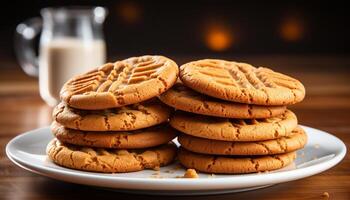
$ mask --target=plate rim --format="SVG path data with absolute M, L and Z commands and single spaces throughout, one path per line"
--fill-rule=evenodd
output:
M 71 171 L 53 168 L 42 165 L 38 165 L 24 162 L 10 151 L 10 147 L 17 141 L 29 134 L 39 131 L 42 131 L 49 128 L 49 126 L 40 128 L 25 132 L 13 138 L 6 146 L 6 155 L 10 160 L 20 167 L 35 173 L 57 179 L 75 183 L 82 183 L 74 180 L 75 178 L 87 180 L 96 180 L 96 182 L 111 181 L 115 183 L 129 183 L 126 185 L 133 185 L 139 183 L 143 184 L 147 183 L 148 186 L 146 190 L 152 190 L 152 187 L 161 185 L 165 186 L 171 184 L 182 185 L 181 189 L 173 187 L 174 188 L 167 188 L 174 191 L 181 190 L 195 190 L 192 188 L 200 182 L 200 188 L 216 185 L 221 189 L 230 189 L 228 182 L 241 182 L 242 188 L 249 183 L 248 179 L 254 178 L 254 185 L 259 186 L 269 184 L 273 184 L 295 180 L 308 177 L 322 172 L 331 168 L 336 165 L 345 157 L 347 150 L 346 146 L 342 140 L 335 136 L 325 131 L 306 126 L 301 125 L 302 127 L 313 131 L 317 131 L 332 137 L 341 144 L 340 152 L 330 159 L 317 164 L 287 171 L 283 171 L 271 173 L 253 174 L 247 174 L 243 176 L 227 177 L 215 178 L 190 179 L 168 178 L 156 179 L 133 177 L 101 176 L 97 173 L 84 172 L 80 172 L 77 170 Z M 69 177 L 73 180 L 67 180 L 64 178 L 58 176 Z M 85 185 L 93 185 L 98 186 L 98 185 L 88 183 Z M 117 187 L 124 189 L 129 187 Z M 266 183 L 266 179 L 271 182 Z M 192 186 L 191 188 L 187 188 L 187 186 Z

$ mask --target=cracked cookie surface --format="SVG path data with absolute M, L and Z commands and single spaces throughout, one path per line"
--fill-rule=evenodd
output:
M 192 168 L 199 171 L 209 173 L 237 174 L 261 172 L 279 169 L 284 167 L 290 164 L 295 160 L 296 156 L 296 152 L 292 152 L 281 154 L 276 155 L 260 156 L 242 157 L 224 156 L 217 156 L 194 153 L 184 149 L 181 147 L 178 153 L 178 158 L 181 164 L 188 168 Z
M 176 81 L 178 76 L 178 67 L 176 63 L 170 59 L 163 56 L 157 56 L 145 55 L 147 56 L 133 57 L 113 63 L 108 63 L 89 72 L 74 77 L 65 83 L 60 94 L 61 99 L 70 106 L 76 108 L 90 110 L 96 110 L 120 107 L 141 102 L 157 96 L 169 89 Z
M 295 151 L 304 147 L 307 142 L 307 135 L 301 127 L 297 127 L 297 128 L 293 130 L 291 136 L 287 136 L 272 140 L 261 141 L 255 142 L 233 142 L 214 140 L 206 139 L 183 134 L 178 137 L 178 140 L 182 147 L 190 151 L 197 153 L 209 154 L 214 155 L 269 155 L 285 153 Z
M 275 117 L 260 119 L 230 119 L 206 116 L 176 111 L 170 120 L 170 125 L 181 132 L 198 137 L 210 139 L 228 141 L 258 141 L 274 139 L 291 135 L 293 130 L 296 128 L 298 123 L 297 118 L 293 112 L 287 109 L 284 113 Z
M 252 105 L 232 102 L 214 98 L 197 92 L 189 88 L 178 82 L 170 89 L 164 93 L 159 97 L 162 102 L 168 105 L 177 109 L 193 113 L 211 116 L 231 118 L 249 119 L 254 118 L 263 118 L 272 117 L 281 114 L 286 110 L 286 106 L 266 106 Z
M 180 78 L 185 85 L 201 93 L 214 97 L 230 101 L 250 104 L 263 105 L 288 105 L 297 103 L 303 100 L 305 93 L 305 89 L 301 82 L 291 77 L 274 71 L 270 69 L 261 67 L 257 68 L 245 63 L 236 62 L 214 59 L 205 59 L 186 63 L 180 67 Z
M 108 131 L 103 131 L 99 132 L 93 131 L 82 131 L 70 129 L 63 126 L 56 122 L 51 123 L 51 131 L 56 138 L 63 142 L 76 145 L 88 147 L 112 148 L 121 149 L 135 149 L 152 147 L 167 143 L 173 139 L 177 136 L 177 131 L 172 128 L 167 124 L 163 124 L 156 126 L 144 129 L 133 131 L 124 132 Z
M 138 150 L 115 150 L 99 148 L 95 148 L 81 147 L 62 143 L 56 139 L 53 139 L 48 145 L 46 150 L 49 157 L 52 161 L 59 165 L 69 168 L 86 171 L 109 173 L 115 173 L 139 171 L 145 169 L 152 169 L 169 164 L 174 158 L 176 154 L 176 148 L 175 144 L 171 143 L 160 146 L 154 148 Z
M 63 102 L 56 106 L 53 112 L 53 119 L 66 127 L 77 130 L 92 131 L 127 131 L 150 127 L 167 121 L 172 109 L 161 103 L 158 99 L 154 98 L 152 99 L 141 103 L 129 105 L 124 107 L 101 110 L 83 110 L 70 107 L 65 103 Z

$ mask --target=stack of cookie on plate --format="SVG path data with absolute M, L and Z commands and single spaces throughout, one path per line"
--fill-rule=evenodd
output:
M 143 56 L 135 57 L 113 63 L 109 63 L 85 74 L 74 77 L 63 86 L 61 93 L 62 102 L 55 108 L 53 113 L 54 121 L 51 126 L 52 132 L 56 138 L 48 144 L 47 153 L 50 159 L 59 165 L 80 170 L 100 172 L 126 172 L 137 171 L 149 168 L 158 168 L 168 164 L 176 157 L 176 146 L 170 141 L 176 137 L 176 131 L 167 124 L 171 109 L 162 103 L 155 97 L 166 91 L 176 82 L 178 75 L 178 67 L 174 61 L 162 56 Z
M 302 128 L 298 126 L 297 117 L 293 112 L 287 109 L 286 105 L 294 104 L 303 100 L 305 93 L 304 86 L 297 80 L 288 76 L 273 71 L 267 68 L 256 68 L 248 64 L 210 59 L 205 59 L 184 64 L 180 68 L 180 75 L 181 82 L 176 83 L 172 88 L 160 96 L 161 101 L 168 105 L 177 109 L 176 113 L 170 119 L 171 126 L 183 133 L 178 138 L 181 145 L 178 155 L 180 162 L 186 167 L 209 173 L 251 173 L 279 169 L 293 162 L 296 157 L 296 151 L 306 145 L 307 137 Z

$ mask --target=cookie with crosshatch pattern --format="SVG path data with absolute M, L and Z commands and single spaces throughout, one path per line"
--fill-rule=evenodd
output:
M 70 107 L 65 103 L 63 102 L 56 106 L 53 112 L 53 119 L 66 127 L 77 130 L 92 131 L 127 131 L 140 129 L 150 127 L 167 121 L 172 110 L 171 108 L 163 104 L 156 98 L 152 98 L 152 99 L 139 103 L 121 107 L 101 110 L 83 110 Z
M 56 122 L 51 123 L 51 131 L 54 136 L 59 140 L 66 143 L 82 146 L 89 147 L 109 148 L 120 149 L 136 149 L 152 147 L 167 143 L 173 139 L 177 136 L 177 131 L 172 128 L 167 124 L 163 124 L 143 129 L 131 131 L 87 131 L 75 130 L 67 128 Z
M 182 83 L 178 82 L 170 89 L 164 93 L 159 97 L 162 102 L 174 108 L 188 112 L 205 115 L 211 116 L 233 118 L 247 119 L 260 118 L 266 118 L 271 117 L 282 114 L 286 110 L 286 106 L 265 106 L 245 104 L 227 101 L 211 97 L 197 92 L 183 85 Z
M 231 156 L 224 156 L 210 155 L 195 153 L 189 151 L 182 148 L 181 147 L 178 153 L 178 158 L 181 164 L 187 168 L 191 168 L 202 172 L 211 173 L 234 174 L 252 173 L 257 172 L 261 172 L 279 169 L 284 167 L 292 163 L 296 158 L 296 153 L 295 151 L 287 153 L 274 155 L 254 156 L 235 157 Z
M 305 93 L 305 89 L 301 82 L 289 76 L 279 73 L 267 68 L 261 67 L 257 68 L 245 63 L 234 62 L 215 59 L 205 59 L 186 63 L 180 67 L 180 78 L 185 85 L 201 93 L 214 97 L 230 101 L 250 104 L 263 105 L 288 105 L 297 103 L 303 100 Z
M 196 137 L 185 134 L 181 134 L 178 138 L 178 140 L 182 147 L 188 150 L 193 152 L 214 155 L 269 155 L 285 153 L 298 150 L 304 147 L 307 142 L 307 136 L 305 132 L 301 127 L 298 127 L 292 131 L 292 135 L 279 138 L 271 140 L 246 142 L 224 141 L 215 140 Z
M 292 135 L 292 131 L 297 127 L 298 123 L 296 115 L 291 110 L 286 110 L 286 112 L 280 115 L 271 118 L 253 119 L 233 119 L 213 117 L 177 111 L 170 119 L 170 125 L 181 132 L 197 137 L 217 140 L 230 141 L 260 141 L 274 139 Z
M 93 148 L 78 146 L 63 143 L 56 139 L 53 139 L 48 145 L 46 151 L 49 158 L 55 163 L 61 166 L 78 170 L 98 172 L 109 173 L 117 173 L 139 171 L 145 169 L 155 169 L 159 167 L 164 166 L 172 162 L 176 155 L 177 148 L 175 144 L 171 143 L 166 144 L 152 148 L 140 149 L 135 150 L 115 149 Z
M 120 107 L 141 102 L 161 94 L 167 90 L 176 82 L 178 75 L 178 67 L 176 63 L 170 59 L 163 56 L 155 56 L 145 55 L 147 56 L 133 57 L 113 63 L 108 63 L 82 75 L 79 75 L 74 77 L 64 84 L 60 94 L 61 99 L 70 106 L 76 108 L 90 110 L 108 109 L 109 108 Z

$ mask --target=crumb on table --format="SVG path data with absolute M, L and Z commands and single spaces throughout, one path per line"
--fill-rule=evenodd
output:
M 198 178 L 199 177 L 195 169 L 187 169 L 183 177 L 184 178 Z
M 322 195 L 322 197 L 327 198 L 325 199 L 329 199 L 330 196 L 328 192 L 324 192 Z

